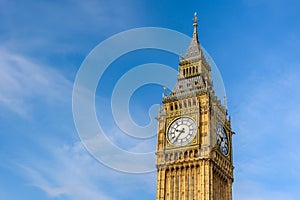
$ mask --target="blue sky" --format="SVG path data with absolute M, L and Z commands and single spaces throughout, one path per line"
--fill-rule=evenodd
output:
M 0 142 L 0 200 L 33 199 L 77 200 L 88 199 L 155 199 L 156 173 L 151 173 L 135 175 L 118 172 L 107 167 L 95 160 L 85 149 L 81 143 L 73 121 L 72 108 L 72 90 L 76 75 L 84 59 L 98 44 L 114 34 L 133 28 L 152 26 L 172 29 L 191 36 L 193 12 L 198 12 L 200 41 L 213 58 L 221 73 L 226 87 L 229 111 L 234 131 L 234 163 L 235 167 L 234 200 L 295 200 L 300 198 L 298 191 L 300 187 L 300 152 L 299 148 L 300 134 L 300 48 L 299 2 L 295 0 L 197 0 L 185 1 L 173 0 L 81 1 L 77 0 L 61 1 L 16 1 L 0 0 Z M 97 115 L 105 130 L 110 133 L 109 138 L 120 147 L 134 151 L 147 151 L 155 149 L 155 138 L 146 143 L 123 135 L 114 124 L 110 107 L 110 98 L 114 85 L 120 77 L 134 66 L 149 62 L 163 63 L 177 69 L 177 56 L 151 50 L 143 52 L 134 52 L 117 60 L 105 73 L 97 91 L 96 101 Z M 145 124 L 149 121 L 148 110 L 152 104 L 160 103 L 162 90 L 160 86 L 154 85 L 141 88 L 134 93 L 130 102 L 130 109 L 134 120 L 139 124 Z

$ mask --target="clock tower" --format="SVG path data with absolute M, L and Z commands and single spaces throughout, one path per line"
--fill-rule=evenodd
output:
M 232 200 L 233 167 L 232 152 L 232 133 L 230 119 L 227 115 L 227 109 L 218 98 L 215 93 L 211 76 L 211 67 L 204 55 L 198 39 L 197 22 L 197 17 L 195 12 L 193 27 L 194 26 L 193 36 L 189 47 L 186 53 L 179 61 L 179 70 L 176 85 L 170 93 L 163 96 L 163 107 L 158 117 L 158 132 L 156 158 L 157 173 L 157 185 L 156 200 Z

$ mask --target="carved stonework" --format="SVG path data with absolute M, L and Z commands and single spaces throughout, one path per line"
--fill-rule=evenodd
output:
M 160 110 L 158 118 L 158 131 L 156 156 L 157 172 L 157 193 L 156 200 L 232 200 L 233 167 L 232 150 L 232 133 L 230 119 L 227 115 L 227 109 L 216 96 L 212 88 L 211 71 L 210 67 L 202 51 L 201 45 L 198 40 L 197 23 L 197 18 L 195 14 L 194 19 L 194 28 L 193 37 L 189 48 L 184 57 L 180 59 L 178 80 L 176 85 L 169 95 L 163 94 L 163 104 Z

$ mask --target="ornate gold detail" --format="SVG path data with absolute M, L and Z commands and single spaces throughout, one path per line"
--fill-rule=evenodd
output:
M 210 72 L 210 67 L 206 59 L 202 54 L 201 46 L 198 40 L 197 25 L 198 18 L 195 12 L 193 21 L 194 29 L 193 37 L 189 48 L 184 57 L 180 57 L 178 82 L 170 94 L 166 94 L 166 89 L 164 90 L 163 99 L 163 111 L 159 116 L 159 125 L 156 156 L 157 174 L 157 195 L 156 200 L 232 200 L 233 165 L 232 162 L 232 134 L 230 118 L 227 120 L 227 109 L 216 96 L 212 88 L 212 82 Z M 187 117 L 193 119 L 197 126 L 197 131 L 196 135 L 191 142 L 183 146 L 172 145 L 167 136 L 169 128 L 173 121 L 182 117 Z M 228 139 L 228 156 L 222 154 L 217 143 L 216 129 L 217 123 L 222 123 Z

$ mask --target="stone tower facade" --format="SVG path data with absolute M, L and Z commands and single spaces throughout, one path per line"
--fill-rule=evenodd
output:
M 194 22 L 194 28 L 192 40 L 188 49 L 184 56 L 179 60 L 179 70 L 176 87 L 167 95 L 163 95 L 163 108 L 158 117 L 158 133 L 156 157 L 157 171 L 157 185 L 156 200 L 232 200 L 233 167 L 232 152 L 232 133 L 230 119 L 227 115 L 227 108 L 221 104 L 213 89 L 213 84 L 211 76 L 211 67 L 204 55 L 198 39 L 197 22 L 197 18 L 195 13 Z

